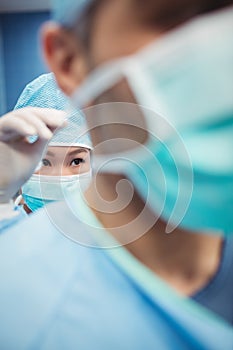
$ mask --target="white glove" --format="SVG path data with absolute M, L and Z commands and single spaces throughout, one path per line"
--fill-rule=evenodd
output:
M 9 113 L 0 118 L 0 203 L 7 203 L 30 177 L 41 159 L 43 152 L 48 142 L 56 129 L 66 125 L 65 118 L 66 114 L 64 112 L 53 109 L 28 107 L 22 109 L 16 110 Z M 32 144 L 28 142 L 27 136 L 37 135 L 38 137 L 37 141 Z

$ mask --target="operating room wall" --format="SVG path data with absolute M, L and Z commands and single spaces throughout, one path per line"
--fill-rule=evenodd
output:
M 1 106 L 0 113 L 2 114 L 12 109 L 25 85 L 39 75 L 43 73 L 47 72 L 40 50 L 39 28 L 43 22 L 49 19 L 49 12 L 39 12 L 37 13 L 24 13 L 0 14 L 0 52 L 1 56 L 0 63 L 0 78 L 1 82 L 0 91 L 0 100 Z
M 0 23 L 0 115 L 4 113 L 6 109 L 6 104 L 5 87 L 5 80 L 4 69 L 3 52 L 3 47 L 2 34 L 1 21 Z

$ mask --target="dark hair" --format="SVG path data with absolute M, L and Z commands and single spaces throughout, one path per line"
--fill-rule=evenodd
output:
M 165 31 L 173 28 L 198 15 L 203 14 L 220 9 L 233 4 L 233 0 L 129 0 L 128 4 L 132 6 L 132 11 L 136 19 L 145 26 L 155 27 L 158 31 Z M 94 0 L 87 9 L 85 15 L 78 23 L 73 23 L 72 28 L 76 33 L 85 45 L 87 48 L 89 45 L 93 19 L 97 10 L 101 4 L 109 0 Z
M 83 15 L 78 21 L 74 21 L 70 26 L 66 27 L 67 30 L 72 30 L 77 34 L 78 34 L 79 39 L 88 47 L 89 46 L 91 29 L 92 29 L 93 18 L 95 15 L 96 10 L 98 9 L 100 5 L 104 0 L 93 0 L 95 1 L 91 2 L 89 6 L 87 6 L 86 10 Z
M 146 25 L 154 26 L 160 30 L 167 30 L 176 26 L 198 15 L 210 12 L 224 7 L 233 4 L 233 0 L 131 0 L 133 6 L 135 10 L 135 13 L 139 20 L 142 21 Z

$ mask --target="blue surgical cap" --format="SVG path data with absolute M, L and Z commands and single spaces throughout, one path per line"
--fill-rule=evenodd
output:
M 94 0 L 51 0 L 52 4 L 52 9 L 53 19 L 61 24 L 69 26 L 69 25 L 73 24 L 74 21 L 78 21 L 82 15 L 87 9 L 88 7 Z
M 76 146 L 89 148 L 91 149 L 92 147 L 89 135 L 86 131 L 87 129 L 85 119 L 82 113 L 70 105 L 68 99 L 58 87 L 53 73 L 48 73 L 40 76 L 28 84 L 21 94 L 16 104 L 15 109 L 18 109 L 30 106 L 32 107 L 51 108 L 59 110 L 63 110 L 68 112 L 67 126 L 57 131 L 49 143 L 49 146 Z
M 18 109 L 29 106 L 35 107 L 48 108 L 53 108 L 59 110 L 65 110 L 68 105 L 68 99 L 61 91 L 58 87 L 55 79 L 53 73 L 47 73 L 49 74 L 44 74 L 40 76 L 31 82 L 25 87 L 18 100 L 14 109 Z

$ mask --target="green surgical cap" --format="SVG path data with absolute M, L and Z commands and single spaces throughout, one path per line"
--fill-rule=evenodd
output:
M 72 25 L 74 21 L 78 21 L 82 15 L 87 9 L 88 7 L 94 0 L 51 0 L 52 4 L 52 16 L 54 20 L 62 24 L 67 26 Z
M 48 73 L 40 76 L 27 85 L 21 94 L 16 104 L 15 109 L 18 109 L 30 106 L 33 107 L 50 108 L 67 111 L 68 115 L 67 126 L 57 131 L 49 143 L 49 146 L 67 146 L 71 147 L 75 146 L 84 147 L 91 149 L 92 147 L 89 135 L 86 131 L 87 127 L 86 126 L 85 118 L 81 112 L 74 108 L 69 104 L 69 100 L 58 87 L 53 73 Z

